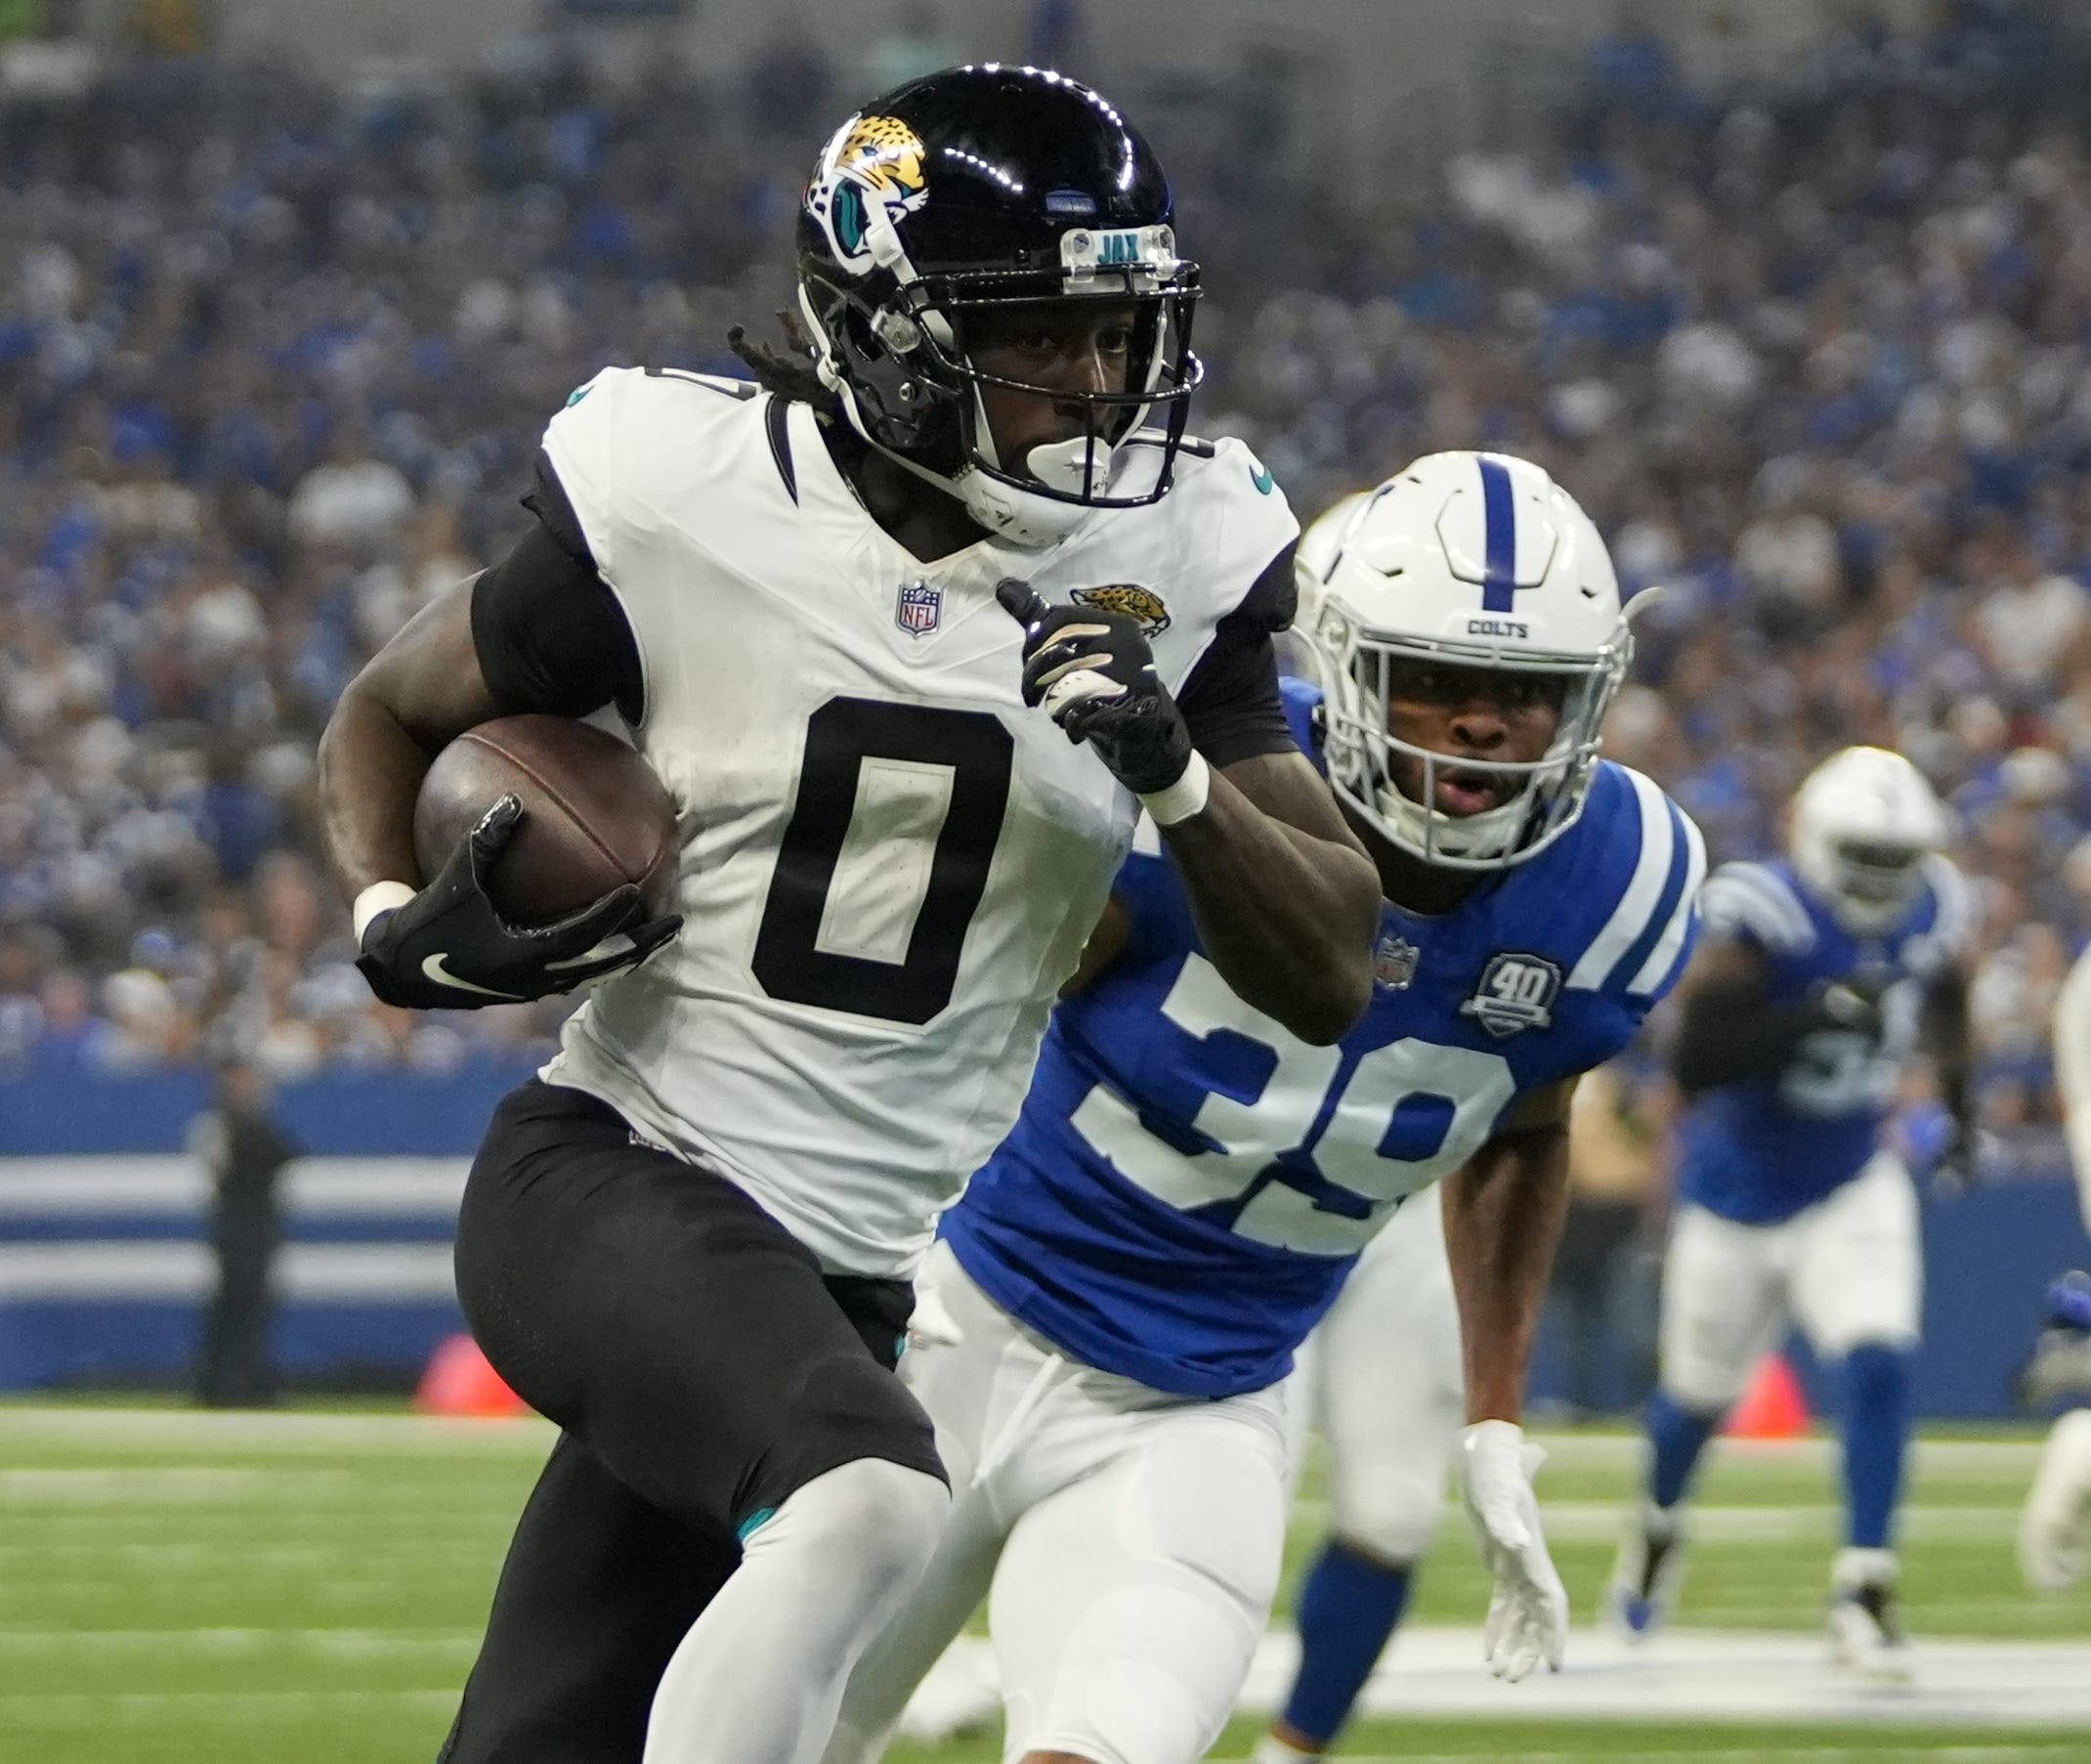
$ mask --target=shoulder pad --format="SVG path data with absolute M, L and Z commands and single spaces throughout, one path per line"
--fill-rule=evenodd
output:
M 1793 884 L 1777 868 L 1761 862 L 1733 862 L 1723 866 L 1709 879 L 1701 896 L 1701 911 L 1708 938 L 1744 939 L 1780 954 L 1801 954 L 1814 946 L 1817 939 L 1814 924 Z
M 1696 929 L 1698 901 L 1706 864 L 1703 839 L 1693 821 L 1647 777 L 1612 762 L 1600 762 L 1582 823 L 1569 837 L 1582 836 L 1574 863 L 1572 900 L 1589 903 L 1582 924 L 1588 940 L 1564 983 L 1572 990 L 1619 991 L 1649 1003 L 1667 992 L 1681 972 Z
M 1186 574 L 1195 571 L 1218 593 L 1227 611 L 1240 602 L 1273 561 L 1298 539 L 1300 529 L 1287 500 L 1270 474 L 1241 441 L 1225 437 L 1201 453 L 1179 449 L 1172 489 L 1157 508 L 1166 511 L 1177 553 L 1184 561 Z
M 723 469 L 735 450 L 721 444 L 718 431 L 749 420 L 759 402 L 759 388 L 748 382 L 672 369 L 607 367 L 575 391 L 544 430 L 543 449 L 583 528 L 600 570 L 614 580 L 618 567 L 620 527 L 649 521 L 652 511 L 678 506 L 707 472 Z

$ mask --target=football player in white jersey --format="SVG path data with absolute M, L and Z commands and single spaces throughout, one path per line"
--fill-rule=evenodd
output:
M 812 360 L 747 351 L 759 383 L 613 368 L 580 389 L 545 432 L 529 534 L 503 561 L 410 623 L 346 691 L 321 746 L 320 806 L 372 989 L 395 1005 L 443 1008 L 544 995 L 604 974 L 542 1074 L 502 1102 L 474 1165 L 457 1230 L 459 1295 L 492 1364 L 564 1432 L 518 1529 L 445 1758 L 452 1764 L 783 1764 L 819 1755 L 854 1656 L 907 1595 L 948 1513 L 929 1423 L 890 1371 L 935 1218 L 1014 1118 L 1055 991 L 1073 969 L 1144 806 L 1230 983 L 1310 1043 L 1341 1037 L 1367 1002 L 1377 892 L 1371 864 L 1289 734 L 1269 640 L 1291 618 L 1295 524 L 1266 473 L 1242 447 L 1185 438 L 1195 267 L 1176 253 L 1168 182 L 1143 139 L 1096 93 L 1050 72 L 987 65 L 930 75 L 873 102 L 826 144 L 799 213 L 799 292 Z M 626 889 L 550 930 L 502 924 L 477 880 L 516 824 L 502 804 L 433 878 L 417 872 L 408 828 L 429 758 L 461 730 L 507 711 L 579 714 L 614 704 L 681 811 L 677 917 L 649 924 Z
M 1019 1121 L 943 1222 L 902 1373 L 929 1410 L 955 1483 L 955 1515 L 916 1599 L 866 1654 L 851 1681 L 828 1764 L 869 1761 L 971 1609 L 986 1596 L 1013 1764 L 1192 1764 L 1218 1737 L 1246 1674 L 1277 1582 L 1285 1529 L 1292 1355 L 1335 1302 L 1339 1343 L 1338 1423 L 1412 1429 L 1406 1446 L 1351 1438 L 1354 1484 L 1339 1488 L 1340 1560 L 1302 1595 L 1302 1632 L 1320 1624 L 1312 1751 L 1334 1732 L 1392 1622 L 1384 1590 L 1429 1533 L 1452 1455 L 1493 1586 L 1481 1652 L 1506 1679 L 1561 1661 L 1567 1603 L 1544 1543 L 1518 1414 L 1525 1364 L 1565 1204 L 1567 1104 L 1579 1074 L 1618 1053 L 1685 963 L 1704 854 L 1695 829 L 1652 782 L 1598 757 L 1599 730 L 1632 649 L 1611 565 L 1594 525 L 1540 467 L 1501 455 L 1455 452 L 1423 458 L 1377 491 L 1344 526 L 1314 623 L 1329 659 L 1318 681 L 1285 680 L 1286 706 L 1374 855 L 1384 893 L 1372 1006 L 1335 1048 L 1310 1048 L 1232 990 L 1211 962 L 1168 864 L 1136 842 L 1077 989 L 1058 1007 Z M 1384 1244 L 1396 1277 L 1345 1318 L 1345 1282 L 1365 1274 Z
M 2079 1582 L 2091 1561 L 2091 1406 L 2074 1406 L 2061 1416 L 2050 1433 L 2020 1522 L 2019 1554 L 2026 1579 L 2040 1590 L 2060 1592 Z M 2064 1106 L 2065 1128 L 2087 1232 L 2091 1230 L 2091 950 L 2078 956 L 2056 1001 L 2052 1032 L 2055 1076 Z M 2091 1282 L 2080 1271 L 2057 1281 L 2048 1294 L 2046 1323 L 2021 1388 L 2027 1404 L 2043 1406 L 2061 1398 L 2091 1405 Z

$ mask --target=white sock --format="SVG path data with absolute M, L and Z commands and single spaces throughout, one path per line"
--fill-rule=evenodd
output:
M 1893 1587 L 1897 1578 L 1897 1558 L 1891 1549 L 1847 1546 L 1840 1549 L 1833 1561 L 1832 1570 L 1833 1590 L 1842 1594 L 1854 1593 L 1864 1587 L 1877 1585 Z
M 1276 1734 L 1266 1732 L 1258 1742 L 1252 1755 L 1252 1764 L 1318 1764 L 1323 1754 L 1316 1751 L 1303 1750 L 1279 1738 Z
M 826 1473 L 795 1490 L 747 1540 L 741 1565 L 679 1645 L 655 1695 L 643 1754 L 644 1764 L 814 1764 L 830 1739 L 848 1673 L 867 1644 L 907 1599 L 929 1560 L 951 1506 L 945 1484 L 925 1473 L 878 1459 L 859 1459 Z

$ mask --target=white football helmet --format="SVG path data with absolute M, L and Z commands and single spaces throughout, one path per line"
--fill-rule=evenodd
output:
M 1789 848 L 1794 869 L 1846 929 L 1859 935 L 1885 933 L 1907 912 L 1922 884 L 1923 859 L 1944 847 L 1950 833 L 1947 813 L 1919 770 L 1902 754 L 1875 747 L 1845 748 L 1818 765 L 1802 784 L 1794 799 L 1789 830 Z
M 1595 766 L 1602 722 L 1631 660 L 1632 640 L 1607 549 L 1587 514 L 1538 465 L 1507 455 L 1457 451 L 1425 456 L 1350 505 L 1322 556 L 1323 517 L 1302 546 L 1319 565 L 1311 614 L 1315 640 L 1329 657 L 1326 755 L 1336 793 L 1387 839 L 1430 864 L 1491 871 L 1525 862 L 1566 832 L 1581 814 Z M 1545 755 L 1535 761 L 1512 762 L 1435 753 L 1401 741 L 1388 732 L 1391 670 L 1418 662 L 1561 676 L 1567 682 L 1557 734 Z M 1446 771 L 1499 776 L 1513 789 L 1505 800 L 1472 815 L 1455 816 L 1436 807 L 1439 777 Z M 1403 754 L 1422 762 L 1421 800 L 1398 789 L 1391 761 Z

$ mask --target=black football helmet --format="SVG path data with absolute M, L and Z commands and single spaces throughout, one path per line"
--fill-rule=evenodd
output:
M 869 103 L 828 141 L 802 202 L 798 226 L 798 297 L 820 354 L 819 371 L 865 441 L 959 498 L 985 528 L 1021 545 L 1048 543 L 1093 508 L 1140 506 L 1166 495 L 1201 366 L 1188 345 L 1198 268 L 1175 255 L 1171 185 L 1139 133 L 1096 92 L 1049 70 L 987 64 L 931 73 Z M 967 321 L 989 307 L 1097 298 L 1131 304 L 1136 319 L 1127 391 L 1072 394 L 983 373 L 967 356 Z M 978 394 L 985 384 L 1031 391 L 1086 409 L 1084 435 L 1002 460 Z M 1159 411 L 1150 460 L 1135 466 L 1121 445 Z

